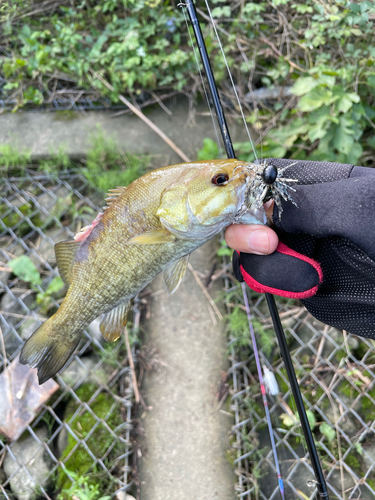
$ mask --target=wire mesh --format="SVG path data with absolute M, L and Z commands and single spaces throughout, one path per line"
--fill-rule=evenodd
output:
M 278 306 L 297 376 L 324 470 L 331 499 L 375 499 L 375 438 L 374 434 L 375 402 L 375 381 L 374 372 L 375 350 L 372 340 L 360 338 L 325 325 L 314 319 L 298 301 L 279 299 Z M 234 443 L 236 453 L 233 457 L 238 479 L 236 487 L 239 498 L 248 500 L 256 498 L 267 500 L 280 498 L 275 466 L 267 432 L 264 410 L 262 406 L 259 382 L 256 373 L 254 356 L 248 340 L 239 342 L 238 337 L 232 335 L 230 340 L 233 384 L 231 407 L 235 414 Z M 272 371 L 278 383 L 280 391 L 278 397 L 268 396 L 274 434 L 287 498 L 316 499 L 315 480 L 302 434 L 293 398 L 289 389 L 285 368 L 277 346 L 272 339 L 272 324 L 264 297 L 253 293 L 253 320 L 261 338 L 263 366 Z M 231 297 L 229 309 L 243 308 L 240 294 L 236 287 L 231 288 L 227 280 L 227 290 Z
M 71 486 L 71 480 L 92 480 L 101 487 L 99 492 L 134 491 L 136 465 L 132 444 L 133 435 L 131 374 L 123 340 L 111 345 L 102 341 L 96 321 L 86 332 L 70 363 L 56 378 L 59 389 L 41 409 L 20 439 L 13 442 L 0 439 L 0 497 L 27 500 L 34 497 L 56 498 L 58 492 Z M 375 495 L 375 350 L 372 341 L 356 337 L 318 323 L 297 301 L 278 300 L 281 317 L 327 479 L 331 499 L 373 499 Z M 89 187 L 85 178 L 78 174 L 44 175 L 30 173 L 24 177 L 3 179 L 0 189 L 0 320 L 5 352 L 0 349 L 0 372 L 17 358 L 24 341 L 61 302 L 59 294 L 48 294 L 48 286 L 57 275 L 53 246 L 56 242 L 69 239 L 93 219 L 102 203 L 103 195 Z M 233 329 L 230 333 L 230 409 L 234 416 L 233 445 L 227 456 L 234 465 L 237 477 L 235 488 L 238 498 L 271 500 L 279 498 L 275 466 L 269 441 L 253 354 L 248 336 Z M 254 293 L 251 297 L 254 322 L 263 346 L 261 357 L 263 365 L 275 374 L 280 390 L 279 396 L 269 396 L 271 418 L 288 499 L 315 498 L 314 478 L 304 444 L 282 361 L 272 334 L 271 322 L 264 298 Z M 24 254 L 36 265 L 42 283 L 31 285 L 12 275 L 8 262 Z M 227 309 L 244 313 L 239 286 L 232 280 L 226 266 Z M 140 312 L 136 301 L 133 324 L 137 327 Z M 77 456 L 84 466 L 77 468 Z
M 52 89 L 44 87 L 42 89 L 43 99 L 42 103 L 26 102 L 21 102 L 24 106 L 24 110 L 53 111 L 81 111 L 85 110 L 128 109 L 122 105 L 114 105 L 108 98 L 101 96 L 99 92 L 92 89 L 88 90 L 78 88 L 74 85 L 65 81 L 59 81 L 59 79 L 54 79 L 55 85 L 50 85 Z M 0 76 L 0 110 L 11 110 L 20 105 L 20 101 L 5 90 L 6 80 Z
M 42 406 L 33 422 L 28 426 L 20 439 L 10 442 L 0 436 L 0 498 L 18 498 L 25 500 L 37 497 L 54 498 L 59 491 L 70 488 L 74 479 L 76 484 L 86 481 L 88 488 L 100 487 L 100 494 L 112 494 L 117 490 L 131 491 L 134 481 L 133 473 L 134 457 L 131 443 L 133 396 L 131 373 L 123 340 L 111 345 L 102 341 L 97 322 L 93 322 L 86 331 L 74 355 L 63 371 L 55 377 L 60 389 Z M 58 274 L 53 249 L 55 243 L 72 238 L 81 227 L 91 222 L 103 201 L 103 195 L 89 188 L 87 181 L 79 174 L 57 176 L 28 174 L 27 177 L 3 179 L 0 188 L 0 321 L 3 339 L 3 348 L 0 352 L 0 373 L 18 357 L 24 341 L 61 302 L 61 295 L 48 292 L 48 286 Z M 31 285 L 12 274 L 9 263 L 12 259 L 24 255 L 34 263 L 42 281 Z M 136 305 L 133 309 L 134 316 L 139 316 Z

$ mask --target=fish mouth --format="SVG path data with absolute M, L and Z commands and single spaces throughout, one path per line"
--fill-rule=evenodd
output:
M 252 178 L 252 164 L 244 165 L 245 166 L 236 167 L 236 169 L 242 169 L 240 174 L 233 175 L 233 179 L 238 178 L 242 175 L 245 175 L 245 182 L 239 186 L 238 197 L 239 198 L 238 209 L 234 217 L 234 223 L 241 223 L 240 219 L 247 213 L 251 213 L 260 223 L 265 224 L 267 220 L 263 205 L 259 206 L 256 204 L 254 204 L 254 200 L 250 201 L 251 199 L 251 195 L 250 191 Z

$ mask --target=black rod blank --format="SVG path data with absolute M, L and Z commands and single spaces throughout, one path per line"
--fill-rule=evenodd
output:
M 316 486 L 321 499 L 329 499 L 325 480 L 311 430 L 297 379 L 282 326 L 273 295 L 266 293 L 265 295 L 270 312 L 281 352 L 296 405 L 311 461 L 315 476 L 317 481 Z
M 321 500 L 329 500 L 327 488 L 320 462 L 309 423 L 291 358 L 287 345 L 285 336 L 275 302 L 273 295 L 266 293 L 265 295 L 282 355 L 296 405 L 309 453 L 316 480 L 316 486 Z M 228 158 L 235 159 L 235 153 L 228 128 L 210 63 L 208 54 L 193 0 L 186 0 L 184 4 L 179 4 L 187 9 L 199 50 L 202 62 L 208 82 L 216 113 L 218 122 Z

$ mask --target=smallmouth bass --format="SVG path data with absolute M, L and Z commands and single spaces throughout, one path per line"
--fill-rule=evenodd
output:
M 65 298 L 57 312 L 36 330 L 23 346 L 19 362 L 38 368 L 39 384 L 43 383 L 61 370 L 77 347 L 83 332 L 96 317 L 103 314 L 100 326 L 101 334 L 109 341 L 116 341 L 126 323 L 132 300 L 152 279 L 163 271 L 168 293 L 173 293 L 178 287 L 186 271 L 189 254 L 232 223 L 264 224 L 266 219 L 263 209 L 250 209 L 254 201 L 249 186 L 254 176 L 249 164 L 238 160 L 212 160 L 214 161 L 183 163 L 153 170 L 131 183 L 128 187 L 112 190 L 103 213 L 99 214 L 93 223 L 76 236 L 74 241 L 61 242 L 55 245 L 57 266 L 64 283 L 69 287 Z

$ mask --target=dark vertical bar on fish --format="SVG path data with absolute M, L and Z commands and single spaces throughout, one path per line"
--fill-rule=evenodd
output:
M 285 336 L 275 302 L 273 295 L 267 293 L 265 295 L 272 319 L 274 327 L 278 340 L 290 383 L 293 395 L 297 404 L 297 408 L 310 456 L 317 483 L 318 492 L 320 499 L 329 500 L 326 484 L 320 462 L 302 398 L 299 386 L 296 377 L 291 357 L 287 345 Z M 208 82 L 219 125 L 228 158 L 235 158 L 235 154 L 216 84 L 210 63 L 208 54 L 193 0 L 188 0 L 184 3 L 178 5 L 186 7 L 190 18 Z

